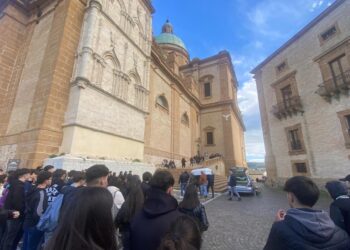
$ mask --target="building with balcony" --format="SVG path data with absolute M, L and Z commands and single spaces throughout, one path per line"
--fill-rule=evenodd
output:
M 265 160 L 269 179 L 271 183 L 282 184 L 287 178 L 297 175 L 311 176 L 317 183 L 321 184 L 330 179 L 336 179 L 344 176 L 349 173 L 350 159 L 350 30 L 350 0 L 337 0 L 322 13 L 255 68 L 252 72 L 256 80 L 266 152 Z

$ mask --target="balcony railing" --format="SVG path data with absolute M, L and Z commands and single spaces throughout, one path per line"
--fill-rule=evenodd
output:
M 337 97 L 338 99 L 341 93 L 348 94 L 350 87 L 350 70 L 348 70 L 343 73 L 336 76 L 335 77 L 323 82 L 324 83 L 320 84 L 318 90 L 315 92 L 322 97 L 327 101 L 331 101 L 332 97 Z
M 300 96 L 294 96 L 282 102 L 278 103 L 272 107 L 272 112 L 275 117 L 279 119 L 286 118 L 289 116 L 295 115 L 299 112 L 303 113 L 303 107 L 301 101 Z

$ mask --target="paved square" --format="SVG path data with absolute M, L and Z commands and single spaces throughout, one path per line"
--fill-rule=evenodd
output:
M 277 210 L 281 208 L 288 209 L 288 206 L 285 192 L 279 190 L 275 190 L 265 187 L 262 191 L 261 195 L 256 197 L 252 196 L 243 196 L 241 202 L 235 201 L 228 201 L 226 194 L 210 202 L 206 206 L 206 210 L 210 225 L 208 231 L 204 233 L 202 250 L 261 250 L 264 246 L 267 238 Z M 324 193 L 315 207 L 319 209 L 327 210 L 331 201 Z

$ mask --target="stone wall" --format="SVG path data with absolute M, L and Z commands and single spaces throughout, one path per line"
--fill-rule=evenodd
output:
M 68 86 L 72 74 L 74 58 L 79 39 L 82 20 L 82 12 L 84 8 L 84 1 L 51 1 L 51 4 L 42 9 L 42 14 L 39 18 L 36 13 L 26 19 L 26 38 L 22 37 L 23 46 L 19 51 L 17 65 L 12 73 L 19 74 L 16 79 L 11 79 L 10 85 L 14 87 L 13 91 L 8 93 L 9 105 L 5 111 L 9 121 L 5 120 L 6 134 L 1 137 L 0 145 L 17 145 L 16 158 L 21 160 L 21 166 L 33 167 L 41 164 L 43 159 L 49 155 L 57 152 L 61 142 L 63 118 L 68 99 Z
M 70 93 L 69 104 L 66 113 L 64 127 L 64 138 L 60 152 L 78 155 L 90 154 L 115 158 L 126 158 L 133 157 L 142 160 L 145 124 L 145 116 L 148 110 L 149 78 L 151 34 L 151 11 L 143 5 L 142 1 L 130 1 L 125 4 L 122 0 L 116 1 L 98 1 L 92 0 L 85 12 L 85 18 L 78 50 Z M 86 145 L 75 140 L 83 135 Z M 88 149 L 88 145 L 98 144 L 100 147 L 95 146 Z
M 348 0 L 326 15 L 307 31 L 287 47 L 277 54 L 256 73 L 260 105 L 266 150 L 267 168 L 269 176 L 276 174 L 279 179 L 293 176 L 292 163 L 296 161 L 305 161 L 309 169 L 309 175 L 316 180 L 321 180 L 327 178 L 339 178 L 348 174 L 349 158 L 350 151 L 345 147 L 343 134 L 340 122 L 337 116 L 337 112 L 349 109 L 350 105 L 349 98 L 344 94 L 338 99 L 334 98 L 330 104 L 316 93 L 318 86 L 326 80 L 322 76 L 322 70 L 317 62 L 317 58 L 326 54 L 330 54 L 347 39 L 350 39 L 350 19 L 347 14 L 350 10 L 350 2 Z M 295 70 L 296 83 L 303 107 L 303 112 L 286 118 L 278 119 L 270 111 L 277 102 L 275 90 L 271 85 Z M 288 142 L 285 128 L 296 125 L 301 124 L 306 153 L 294 155 L 289 154 Z M 320 42 L 320 34 L 328 29 L 336 22 L 340 32 L 324 44 Z M 283 74 L 276 74 L 276 66 L 283 62 L 287 60 L 288 68 Z

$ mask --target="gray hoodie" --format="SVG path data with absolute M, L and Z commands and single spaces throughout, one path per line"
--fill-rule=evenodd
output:
M 304 229 L 301 229 L 300 225 L 294 224 L 290 224 L 294 230 L 298 233 L 302 234 L 303 238 L 309 241 L 314 242 L 321 242 L 329 240 L 335 232 L 335 226 L 334 222 L 330 219 L 329 215 L 325 211 L 309 210 L 305 209 L 301 210 L 302 209 L 296 209 L 292 208 L 287 211 L 286 218 L 290 217 L 300 223 Z

